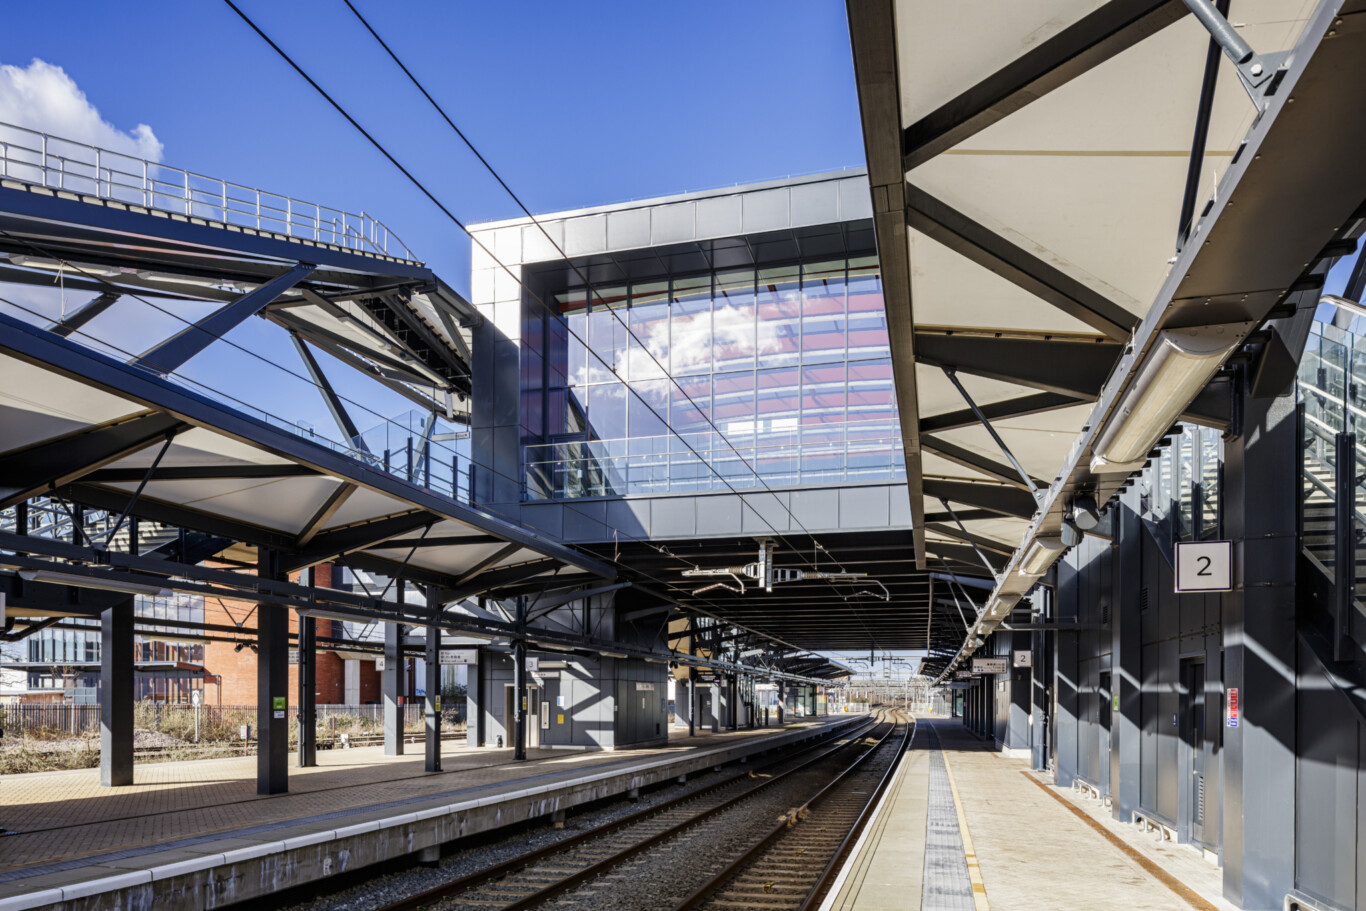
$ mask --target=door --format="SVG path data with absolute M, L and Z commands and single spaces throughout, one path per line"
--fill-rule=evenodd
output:
M 1201 659 L 1183 661 L 1182 699 L 1185 704 L 1184 711 L 1185 722 L 1179 747 L 1183 754 L 1181 766 L 1187 771 L 1189 781 L 1188 816 L 1187 821 L 1192 841 L 1202 844 L 1209 843 L 1205 832 L 1207 803 L 1205 765 L 1205 698 L 1205 662 Z
M 1112 720 L 1111 672 L 1103 671 L 1099 673 L 1098 694 L 1098 706 L 1096 732 L 1098 741 L 1097 746 L 1098 765 L 1097 772 L 1097 784 L 1103 794 L 1110 795 L 1110 761 L 1111 742 L 1110 731 Z
M 540 695 L 539 689 L 535 687 L 528 687 L 527 692 L 525 725 L 527 749 L 541 746 Z M 515 746 L 516 705 L 514 697 L 515 687 L 511 684 L 505 684 L 505 703 L 504 722 L 506 734 L 506 742 L 508 746 Z
M 1192 708 L 1191 716 L 1192 796 L 1192 836 L 1194 841 L 1204 844 L 1209 842 L 1205 832 L 1206 826 L 1207 795 L 1205 767 L 1206 710 L 1205 665 L 1203 661 L 1193 664 L 1191 687 Z

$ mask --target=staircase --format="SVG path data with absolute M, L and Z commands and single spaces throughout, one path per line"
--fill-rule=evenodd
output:
M 1332 576 L 1336 565 L 1335 542 L 1335 521 L 1337 505 L 1333 497 L 1335 479 L 1333 468 L 1306 454 L 1303 465 L 1304 491 L 1302 510 L 1303 545 L 1306 552 Z M 1355 490 L 1356 529 L 1356 599 L 1366 602 L 1366 548 L 1359 547 L 1366 525 L 1366 492 L 1358 485 Z

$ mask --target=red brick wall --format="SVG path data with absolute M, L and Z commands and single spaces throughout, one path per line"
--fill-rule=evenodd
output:
M 255 642 L 255 604 L 226 599 L 207 598 L 205 604 L 205 623 L 232 626 L 242 622 L 244 629 L 239 641 L 249 644 L 238 650 L 233 642 L 208 642 L 205 647 L 205 668 L 210 677 L 205 686 L 205 701 L 227 705 L 255 705 L 257 697 L 257 653 L 248 645 Z M 316 659 L 316 704 L 339 704 L 345 701 L 344 661 L 335 654 L 319 650 Z M 378 701 L 380 690 L 373 662 L 361 662 L 361 702 Z M 292 663 L 289 667 L 288 705 L 297 705 L 298 667 Z M 333 636 L 332 619 L 316 619 L 316 631 L 319 638 Z M 287 612 L 292 647 L 297 645 L 298 614 L 292 609 Z M 330 585 L 330 565 L 317 568 L 316 582 L 322 586 Z M 212 679 L 212 675 L 221 675 L 221 694 Z M 213 634 L 225 637 L 230 634 Z

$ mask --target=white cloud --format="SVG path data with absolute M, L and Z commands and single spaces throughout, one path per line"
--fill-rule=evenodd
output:
M 10 65 L 0 65 L 0 123 L 7 123 L 144 159 L 160 162 L 164 147 L 149 125 L 139 124 L 126 133 L 102 118 L 98 110 L 62 68 L 36 58 L 26 68 Z

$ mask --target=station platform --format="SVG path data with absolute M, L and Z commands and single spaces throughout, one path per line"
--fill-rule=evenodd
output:
M 443 745 L 442 772 L 426 773 L 421 748 L 402 756 L 384 757 L 381 746 L 319 752 L 316 768 L 290 768 L 290 792 L 266 796 L 256 794 L 256 757 L 138 765 L 132 787 L 100 788 L 98 769 L 13 775 L 0 780 L 0 826 L 15 833 L 0 838 L 0 911 L 14 911 L 59 906 L 65 911 L 117 907 L 220 908 L 356 868 L 432 848 L 443 843 L 665 781 L 813 737 L 828 736 L 864 717 L 860 715 L 837 715 L 766 728 L 689 736 L 672 728 L 668 746 L 617 752 L 530 750 L 525 762 L 513 762 L 511 749 L 471 748 L 451 741 Z
M 1031 771 L 1027 761 L 1002 755 L 968 731 L 957 718 L 919 718 L 912 745 L 824 901 L 821 911 L 1092 911 L 1097 908 L 1148 911 L 1236 911 L 1222 896 L 1221 870 L 1191 847 L 1164 841 L 1114 820 L 1101 802 L 1052 785 L 1050 777 Z

